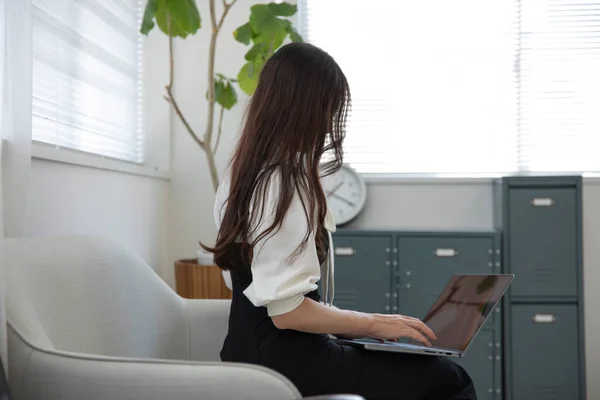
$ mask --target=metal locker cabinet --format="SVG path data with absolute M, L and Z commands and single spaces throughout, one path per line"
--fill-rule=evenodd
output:
M 537 305 L 523 304 L 513 304 L 511 308 L 512 318 L 510 333 L 511 339 L 511 356 L 512 362 L 510 368 L 512 387 L 512 400 L 533 400 L 537 399 L 552 400 L 580 400 L 579 379 L 580 370 L 577 326 L 579 325 L 576 305 L 556 304 Z
M 454 234 L 445 234 L 436 232 L 417 236 L 399 236 L 397 249 L 399 269 L 397 296 L 399 313 L 419 318 L 423 318 L 453 274 L 458 273 L 486 274 L 500 272 L 496 265 L 494 253 L 494 239 L 493 234 L 482 235 Z
M 506 400 L 543 399 L 558 399 L 581 400 L 586 398 L 585 349 L 582 254 L 582 176 L 515 176 L 499 179 L 494 186 L 495 228 L 503 230 L 503 247 L 504 271 L 515 274 L 515 279 L 505 299 L 504 344 Z
M 469 374 L 474 383 L 479 400 L 491 400 L 500 399 L 499 394 L 500 382 L 496 382 L 496 371 L 499 369 L 497 364 L 495 346 L 497 338 L 495 330 L 482 329 L 471 344 L 464 358 L 456 360 L 457 363 L 464 367 Z
M 340 308 L 364 312 L 385 313 L 390 312 L 390 297 L 392 281 L 390 260 L 391 254 L 392 236 L 374 236 L 367 232 L 363 234 L 355 232 L 351 235 L 337 234 L 333 237 L 335 260 L 335 291 L 334 304 Z
M 513 297 L 528 296 L 526 297 L 538 296 L 543 297 L 554 296 L 574 298 L 577 294 L 577 200 L 575 188 L 563 187 L 556 188 L 552 187 L 538 188 L 517 187 L 509 189 L 508 198 L 508 223 L 509 259 L 510 271 L 516 275 L 510 291 Z

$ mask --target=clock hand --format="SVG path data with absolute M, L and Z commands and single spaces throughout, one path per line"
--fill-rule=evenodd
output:
M 356 206 L 354 205 L 356 204 L 352 202 L 343 197 L 342 197 L 335 193 L 330 193 L 332 197 L 334 197 L 346 203 L 352 207 Z
M 331 196 L 332 195 L 343 185 L 344 181 L 345 180 L 340 181 L 331 191 L 327 191 L 327 197 Z

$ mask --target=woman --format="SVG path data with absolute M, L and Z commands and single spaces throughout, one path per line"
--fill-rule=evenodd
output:
M 369 398 L 418 399 L 476 399 L 473 384 L 465 371 L 450 360 L 436 357 L 371 352 L 335 343 L 328 334 L 347 337 L 367 337 L 392 340 L 407 336 L 427 344 L 436 335 L 420 321 L 407 316 L 371 314 L 341 310 L 331 306 L 331 297 L 321 304 L 316 284 L 322 278 L 323 293 L 333 295 L 333 271 L 330 232 L 336 227 L 327 205 L 319 177 L 337 170 L 342 165 L 342 145 L 350 95 L 347 80 L 336 62 L 325 52 L 309 44 L 288 44 L 277 51 L 265 65 L 249 107 L 243 132 L 228 171 L 217 193 L 215 216 L 219 232 L 215 247 L 206 249 L 214 253 L 216 264 L 231 273 L 233 292 L 228 334 L 221 353 L 221 360 L 259 364 L 278 371 L 290 379 L 305 396 L 320 394 L 353 393 Z M 331 162 L 319 168 L 323 156 Z

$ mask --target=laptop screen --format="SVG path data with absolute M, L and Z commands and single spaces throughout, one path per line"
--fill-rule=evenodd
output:
M 443 348 L 464 351 L 501 298 L 513 279 L 514 275 L 455 275 L 450 280 L 423 320 L 426 325 L 430 327 L 437 336 L 437 340 L 431 342 L 433 346 Z

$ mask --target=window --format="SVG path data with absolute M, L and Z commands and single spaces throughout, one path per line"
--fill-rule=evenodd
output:
M 352 110 L 348 120 L 345 161 L 363 173 L 459 174 L 491 174 L 511 172 L 600 172 L 600 157 L 596 155 L 600 142 L 600 1 L 573 0 L 438 0 L 404 1 L 372 0 L 367 3 L 338 0 L 299 0 L 300 22 L 305 39 L 329 52 L 338 62 L 349 79 L 353 100 Z
M 33 103 L 32 138 L 37 141 L 116 159 L 137 163 L 143 163 L 142 106 L 141 98 L 142 76 L 142 54 L 141 37 L 138 32 L 142 7 L 141 0 L 74 1 L 70 0 L 33 0 Z

